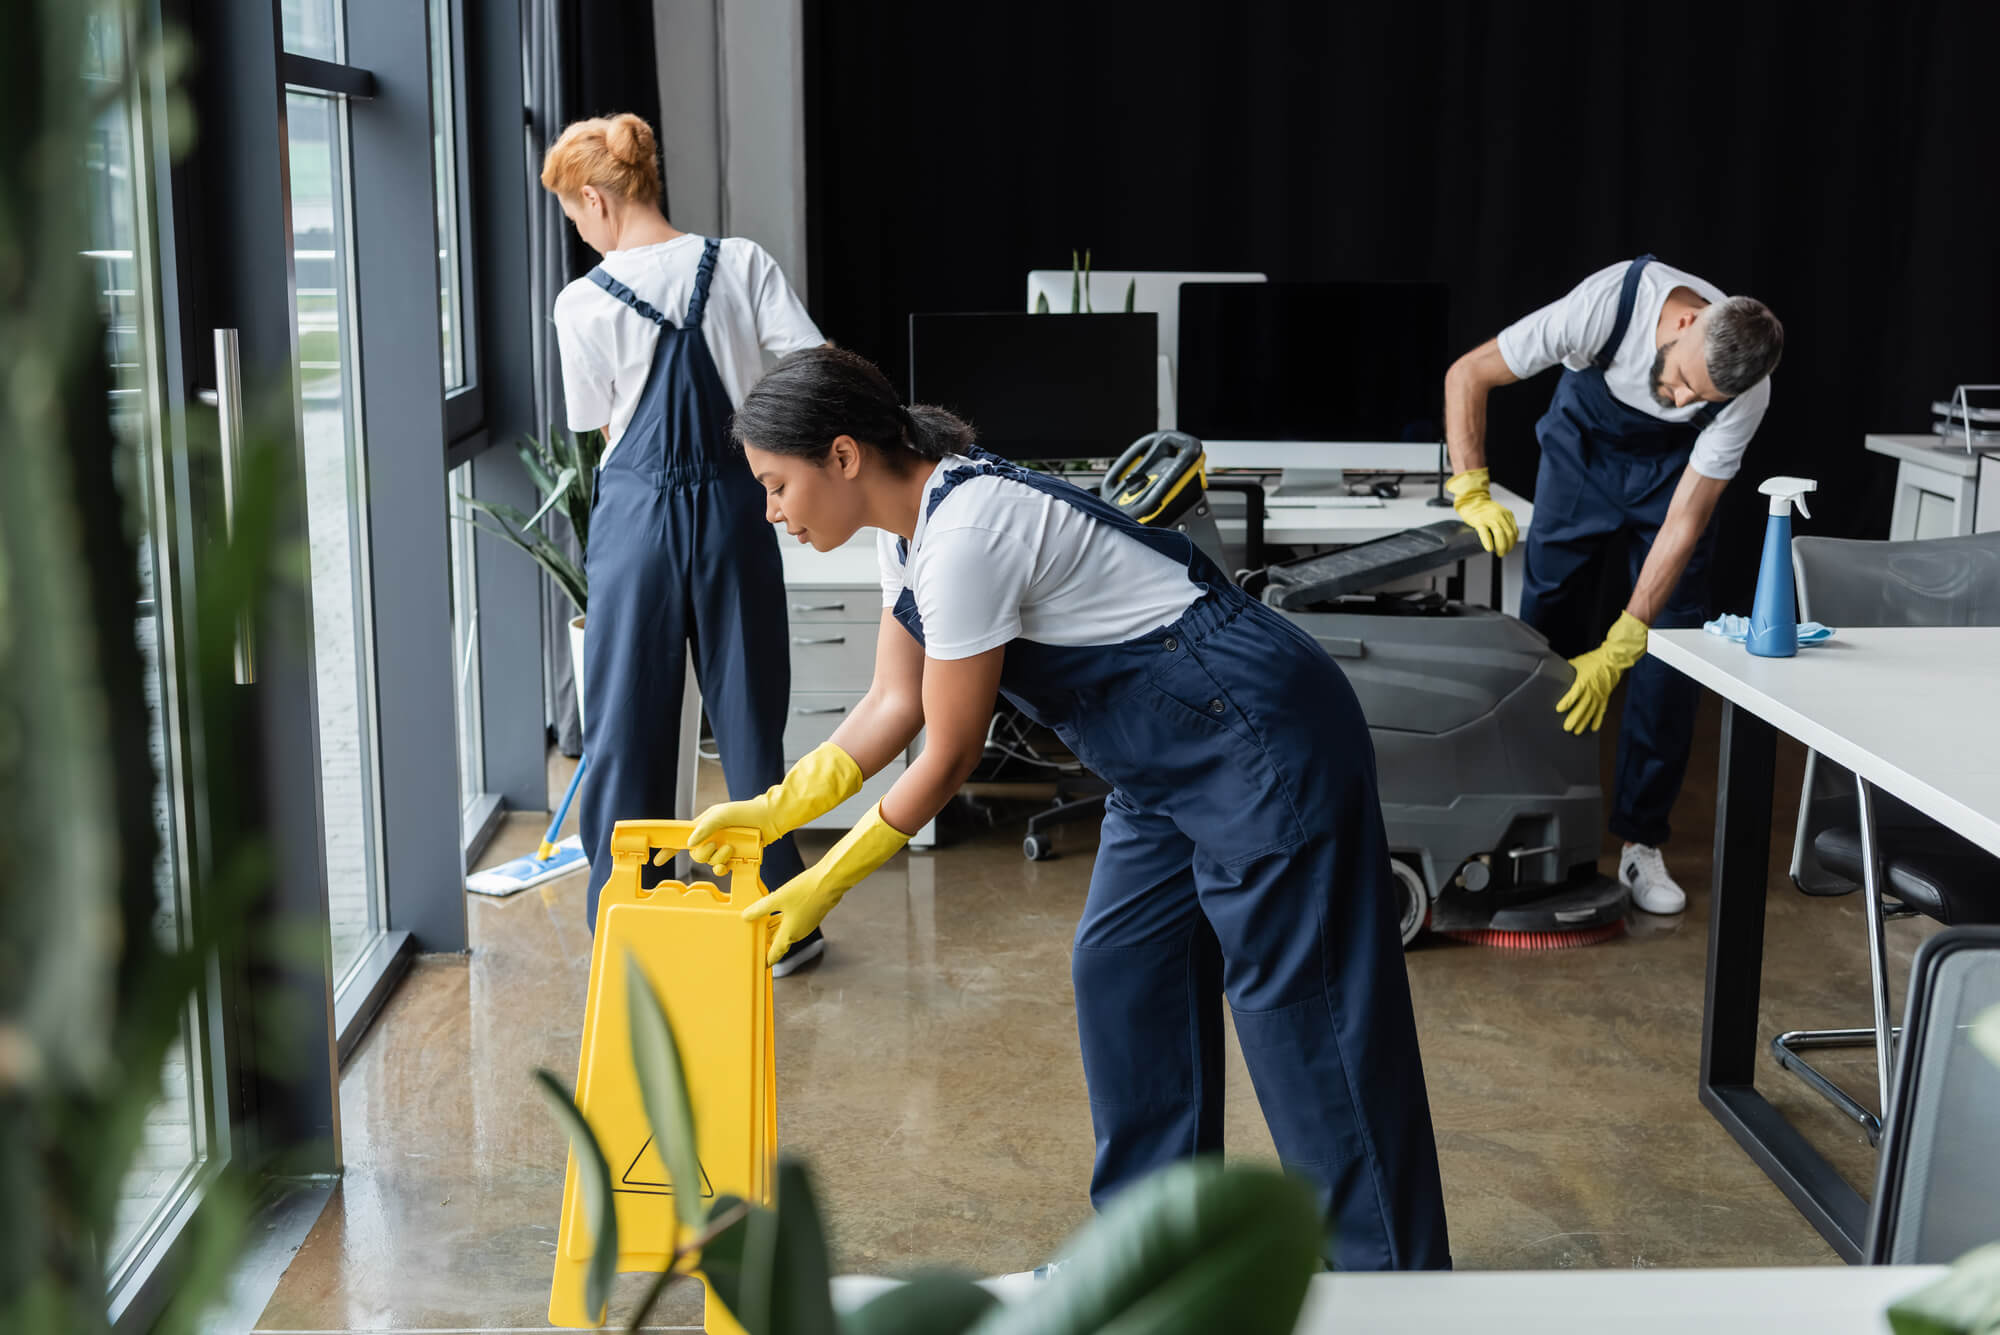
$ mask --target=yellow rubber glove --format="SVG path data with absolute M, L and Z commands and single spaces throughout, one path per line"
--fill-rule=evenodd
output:
M 1505 556 L 1518 540 L 1519 533 L 1517 521 L 1510 510 L 1491 498 L 1489 469 L 1479 468 L 1457 474 L 1447 481 L 1445 490 L 1453 496 L 1453 507 L 1461 519 L 1476 530 L 1485 549 L 1496 556 Z
M 1597 730 L 1601 725 L 1611 693 L 1624 673 L 1639 661 L 1647 648 L 1648 626 L 1625 611 L 1614 624 L 1601 646 L 1569 660 L 1576 673 L 1575 681 L 1556 706 L 1558 712 L 1567 711 L 1563 729 L 1574 734 Z
M 908 843 L 910 838 L 885 822 L 878 802 L 825 856 L 783 886 L 746 907 L 741 916 L 749 922 L 777 913 L 779 918 L 766 960 L 776 965 L 798 941 L 810 934 L 850 888 L 874 871 Z
M 730 828 L 756 829 L 766 845 L 838 806 L 860 790 L 864 778 L 856 761 L 833 742 L 826 742 L 800 760 L 781 782 L 755 798 L 712 805 L 697 818 L 688 845 L 692 859 L 723 872 L 728 862 L 756 850 L 738 848 L 716 836 Z

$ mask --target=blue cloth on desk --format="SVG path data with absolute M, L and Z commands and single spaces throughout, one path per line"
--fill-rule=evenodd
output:
M 1704 624 L 1704 631 L 1738 643 L 1746 641 L 1749 633 L 1750 622 L 1748 617 L 1734 614 L 1724 614 Z M 1823 642 L 1834 635 L 1835 630 L 1813 620 L 1798 624 L 1798 643 L 1802 646 Z

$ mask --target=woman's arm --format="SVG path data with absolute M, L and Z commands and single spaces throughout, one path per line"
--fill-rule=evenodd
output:
M 924 725 L 924 653 L 916 640 L 885 608 L 880 621 L 873 677 L 867 694 L 829 739 L 855 760 L 865 778 L 875 775 L 904 752 Z
M 920 756 L 896 782 L 881 802 L 881 817 L 898 832 L 915 833 L 936 816 L 968 778 L 983 754 L 997 694 L 1005 650 L 1003 645 L 960 660 L 922 660 L 922 721 L 926 731 L 926 744 Z

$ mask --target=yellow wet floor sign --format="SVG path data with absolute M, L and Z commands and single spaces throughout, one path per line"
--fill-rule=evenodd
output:
M 721 1193 L 768 1204 L 776 1145 L 775 1058 L 770 974 L 765 962 L 771 924 L 743 922 L 739 911 L 760 895 L 758 856 L 732 863 L 728 893 L 711 884 L 669 881 L 642 890 L 641 871 L 661 852 L 685 848 L 689 822 L 619 821 L 611 840 L 613 868 L 599 900 L 575 1101 L 594 1130 L 611 1169 L 620 1247 L 617 1270 L 662 1272 L 669 1264 L 678 1234 L 670 1180 L 644 1112 L 631 1055 L 624 961 L 628 952 L 637 959 L 667 1009 L 685 1068 L 696 1126 L 701 1181 L 693 1187 L 707 1200 Z M 558 1327 L 592 1327 L 598 1323 L 585 1306 L 585 1277 L 593 1242 L 572 1152 L 567 1167 L 549 1316 Z M 742 1330 L 708 1289 L 705 1329 L 713 1335 Z

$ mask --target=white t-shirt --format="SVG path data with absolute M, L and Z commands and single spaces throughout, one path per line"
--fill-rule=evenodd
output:
M 983 474 L 958 484 L 927 518 L 920 510 L 907 565 L 899 558 L 897 534 L 880 532 L 877 541 L 884 607 L 894 607 L 906 585 L 913 591 L 923 625 L 926 656 L 942 660 L 967 658 L 1018 638 L 1064 646 L 1124 643 L 1178 618 L 1201 592 L 1182 564 L 1071 505 L 1010 478 Z M 937 465 L 925 490 L 926 501 L 950 469 L 975 465 L 970 458 L 951 455 Z
M 657 346 L 658 327 L 586 277 L 573 280 L 558 295 L 554 308 L 569 427 L 578 432 L 608 425 L 608 461 L 636 410 Z M 754 241 L 742 238 L 722 239 L 701 324 L 705 342 L 733 406 L 738 406 L 766 369 L 765 353 L 774 358 L 826 342 L 770 255 Z M 686 316 L 706 238 L 686 233 L 672 241 L 605 253 L 601 267 L 677 326 Z
M 1571 370 L 1586 370 L 1611 334 L 1628 261 L 1620 261 L 1589 276 L 1564 297 L 1511 324 L 1498 335 L 1498 349 L 1513 375 L 1524 380 L 1560 362 Z M 1665 300 L 1676 287 L 1687 287 L 1713 304 L 1727 295 L 1707 281 L 1654 260 L 1642 270 L 1628 327 L 1604 374 L 1607 388 L 1616 400 L 1666 422 L 1688 422 L 1705 405 L 1698 402 L 1682 408 L 1662 408 L 1653 395 L 1652 369 L 1657 355 L 1657 326 Z M 1704 476 L 1722 481 L 1735 477 L 1745 449 L 1765 415 L 1771 394 L 1769 376 L 1730 402 L 1696 438 L 1689 464 Z

